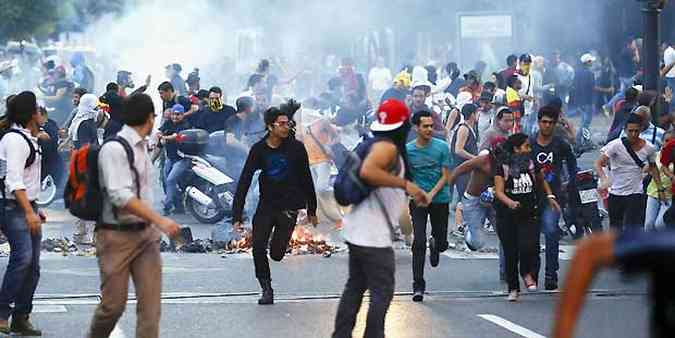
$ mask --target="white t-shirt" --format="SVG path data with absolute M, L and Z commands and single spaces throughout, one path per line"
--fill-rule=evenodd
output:
M 397 226 L 402 210 L 405 210 L 407 199 L 404 190 L 399 188 L 379 187 L 370 193 L 366 199 L 352 208 L 351 212 L 344 217 L 342 235 L 346 242 L 359 246 L 377 248 L 387 248 L 393 246 L 390 228 L 385 217 L 388 217 L 393 226 Z M 405 171 L 402 158 L 398 160 L 402 169 L 401 169 L 398 177 L 404 177 Z M 385 216 L 376 198 L 380 198 L 386 209 L 386 214 Z
M 388 68 L 384 67 L 380 68 L 379 67 L 375 67 L 370 70 L 369 75 L 369 81 L 371 84 L 373 90 L 382 91 L 386 90 L 392 86 L 393 78 L 391 72 Z
M 642 181 L 645 175 L 640 167 L 635 163 L 620 139 L 615 139 L 602 148 L 601 152 L 610 158 L 610 173 L 611 185 L 609 191 L 612 195 L 625 196 L 633 194 L 640 194 L 644 192 Z M 650 143 L 645 141 L 645 145 L 640 150 L 636 152 L 638 158 L 646 164 L 656 162 L 656 148 Z
M 521 90 L 518 92 L 521 96 L 525 95 L 529 96 L 534 97 L 535 84 L 531 73 L 527 75 L 517 74 L 518 78 L 521 80 L 522 86 Z M 524 104 L 525 114 L 528 115 L 533 113 L 533 103 L 530 101 L 525 101 Z
M 667 66 L 674 62 L 675 62 L 675 48 L 672 47 L 674 46 L 669 46 L 664 52 L 664 62 L 665 66 Z M 671 78 L 675 78 L 675 67 L 669 71 L 666 75 L 666 77 Z

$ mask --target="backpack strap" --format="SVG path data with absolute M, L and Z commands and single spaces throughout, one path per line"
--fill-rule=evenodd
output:
M 120 144 L 123 148 L 126 154 L 130 169 L 134 176 L 134 180 L 136 188 L 137 194 L 137 198 L 141 199 L 140 194 L 140 178 L 139 174 L 134 165 L 135 157 L 131 145 L 123 138 L 118 136 L 114 136 L 107 139 L 104 144 L 111 142 L 116 142 Z M 119 223 L 118 211 L 116 207 L 113 205 L 112 211 L 115 218 Z
M 629 140 L 625 137 L 621 138 L 622 143 L 630 156 L 634 161 L 638 167 L 642 169 L 645 165 L 644 161 L 640 159 L 632 148 L 628 141 Z
M 27 168 L 31 166 L 35 162 L 38 151 L 31 140 L 20 130 L 11 128 L 13 129 L 8 129 L 5 135 L 8 133 L 14 133 L 19 135 L 25 140 L 29 147 L 30 154 L 26 161 L 24 169 L 25 168 Z

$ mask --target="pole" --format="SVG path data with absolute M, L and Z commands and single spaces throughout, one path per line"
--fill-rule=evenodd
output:
M 659 50 L 660 38 L 659 34 L 660 22 L 660 7 L 661 1 L 655 0 L 637 0 L 644 3 L 642 8 L 643 16 L 644 37 L 643 54 L 640 55 L 644 73 L 644 81 L 643 85 L 645 90 L 652 90 L 661 93 L 662 89 L 659 68 L 660 63 L 659 56 Z M 657 103 L 656 111 L 652 112 L 652 118 L 655 122 L 661 114 L 660 110 L 662 108 Z

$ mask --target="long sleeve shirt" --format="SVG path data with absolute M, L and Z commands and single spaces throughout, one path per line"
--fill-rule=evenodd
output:
M 259 207 L 280 211 L 287 210 L 296 210 L 306 208 L 309 216 L 316 216 L 317 200 L 309 165 L 308 155 L 303 144 L 297 140 L 288 138 L 277 148 L 271 148 L 264 139 L 254 144 L 249 153 L 243 170 L 240 176 L 233 204 L 233 221 L 237 222 L 242 220 L 245 199 L 255 172 L 260 170 L 259 182 L 260 194 Z

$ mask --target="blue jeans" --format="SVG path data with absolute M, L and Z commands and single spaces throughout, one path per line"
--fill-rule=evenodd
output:
M 1 228 L 8 240 L 10 247 L 10 255 L 0 291 L 0 319 L 7 320 L 11 314 L 20 315 L 26 315 L 32 312 L 34 295 L 40 276 L 40 254 L 42 234 L 30 234 L 25 218 L 25 213 L 20 207 L 16 206 L 6 209 L 5 220 Z M 15 303 L 13 311 L 10 307 L 11 303 Z
M 579 110 L 581 117 L 581 128 L 586 128 L 586 129 L 590 128 L 591 122 L 592 124 L 593 113 L 593 109 L 592 105 L 588 104 L 586 105 L 580 105 L 577 109 Z
M 472 250 L 479 250 L 484 247 L 485 243 L 482 229 L 486 219 L 490 218 L 493 225 L 495 224 L 495 219 L 494 210 L 489 206 L 482 204 L 479 197 L 472 196 L 468 198 L 469 195 L 465 194 L 462 201 L 464 222 L 467 226 L 465 234 L 465 241 L 468 247 Z
M 546 259 L 545 278 L 557 281 L 558 277 L 557 273 L 559 269 L 559 243 L 561 236 L 561 231 L 558 225 L 560 217 L 560 212 L 553 210 L 548 204 L 542 208 L 541 216 L 542 230 L 545 236 L 545 253 Z
M 648 195 L 647 202 L 646 212 L 645 219 L 645 231 L 652 231 L 658 229 L 663 229 L 665 226 L 663 216 L 666 211 L 672 205 L 672 201 L 662 202 L 658 199 Z
M 191 168 L 191 161 L 185 159 L 173 160 L 167 159 L 164 168 L 164 174 L 166 190 L 166 194 L 164 202 L 164 208 L 169 208 L 173 206 L 180 209 L 182 208 L 181 198 L 178 186 L 178 180 Z

